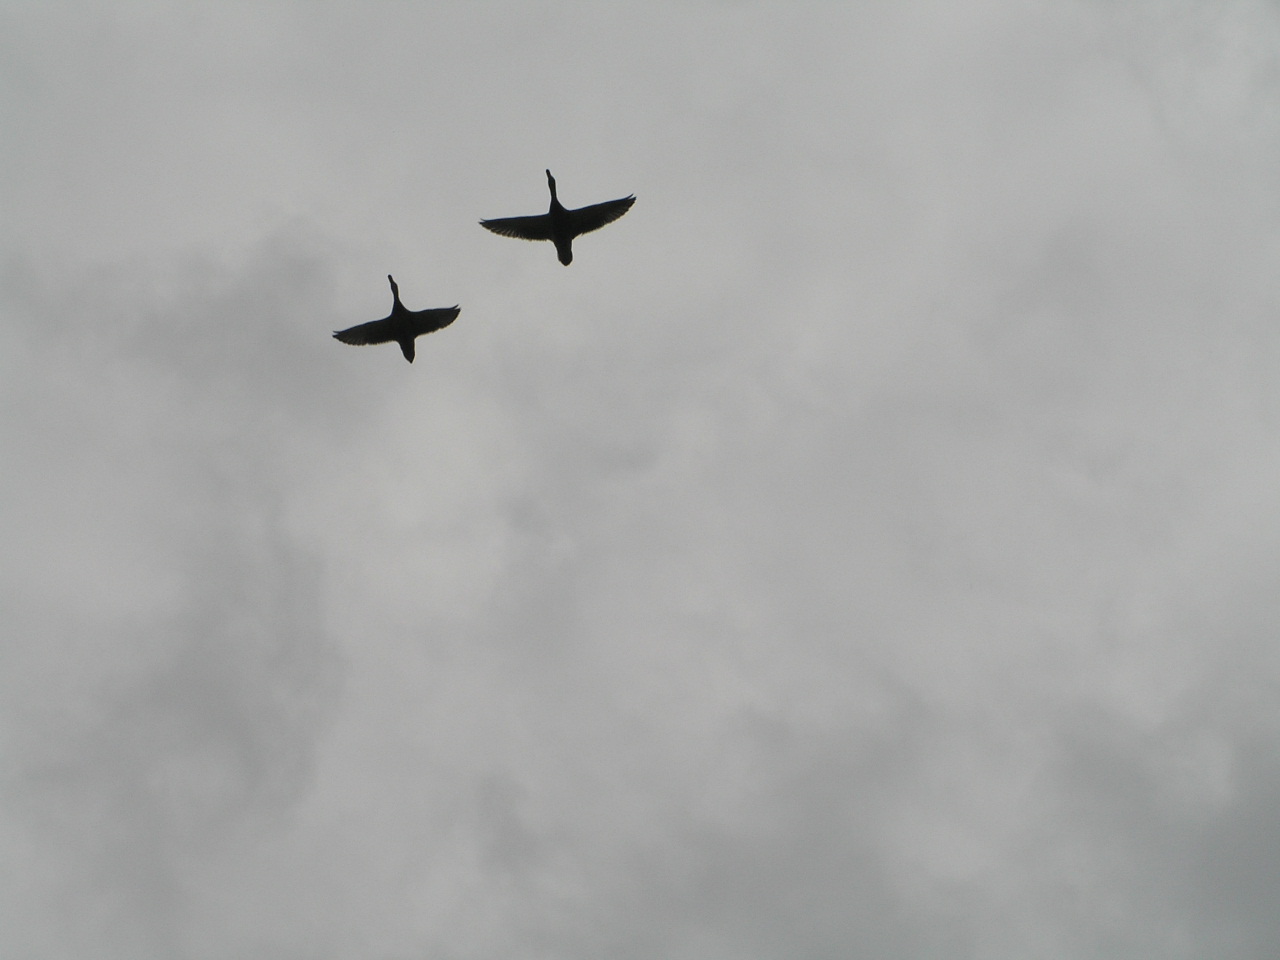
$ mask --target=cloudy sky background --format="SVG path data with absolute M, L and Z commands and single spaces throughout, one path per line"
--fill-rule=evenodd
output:
M 11 3 L 0 9 L 1 204 L 0 495 L 0 955 L 13 958 L 695 960 L 870 958 L 1260 958 L 1280 949 L 1280 148 L 1280 8 L 1260 2 L 937 3 L 60 5 Z M 477 219 L 543 212 L 547 166 L 570 207 L 636 193 L 626 218 L 580 241 L 566 270 L 550 248 L 488 235 Z M 395 346 L 347 348 L 329 333 L 387 313 L 391 272 L 411 309 L 462 304 L 461 318 L 404 362 Z

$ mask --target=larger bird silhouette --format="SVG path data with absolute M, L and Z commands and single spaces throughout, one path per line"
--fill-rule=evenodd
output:
M 459 306 L 413 311 L 406 309 L 401 302 L 397 285 L 392 276 L 388 276 L 394 300 L 391 313 L 385 318 L 334 332 L 333 336 L 341 342 L 354 345 L 364 345 L 397 342 L 406 360 L 412 363 L 415 357 L 415 338 L 446 327 L 454 321 L 460 312 Z
M 557 199 L 556 182 L 549 169 L 546 173 L 551 199 L 548 214 L 483 220 L 479 224 L 498 235 L 529 240 L 549 240 L 554 243 L 560 262 L 567 266 L 573 259 L 571 244 L 573 239 L 582 234 L 594 231 L 616 220 L 625 214 L 635 202 L 635 195 L 574 209 L 566 209 Z

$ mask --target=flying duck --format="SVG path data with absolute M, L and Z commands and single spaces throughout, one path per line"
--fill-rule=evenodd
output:
M 555 245 L 560 262 L 567 266 L 573 259 L 571 244 L 574 237 L 594 231 L 616 220 L 626 213 L 635 202 L 635 195 L 574 209 L 566 209 L 557 199 L 555 179 L 548 168 L 546 175 L 551 196 L 548 214 L 483 220 L 479 224 L 498 235 L 529 240 L 551 240 Z
M 355 345 L 379 344 L 394 341 L 398 343 L 406 360 L 413 363 L 415 355 L 415 337 L 447 327 L 460 313 L 460 306 L 412 311 L 404 307 L 400 300 L 398 287 L 392 276 L 388 276 L 394 300 L 391 312 L 386 318 L 361 324 L 341 331 L 334 332 L 333 336 L 343 343 Z

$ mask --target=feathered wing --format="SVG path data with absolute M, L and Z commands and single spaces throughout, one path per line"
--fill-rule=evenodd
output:
M 493 219 L 480 221 L 480 225 L 499 235 L 528 240 L 551 240 L 551 217 L 547 214 L 542 215 Z
M 594 231 L 616 220 L 625 214 L 636 201 L 633 195 L 627 197 L 600 203 L 568 211 L 575 234 L 582 234 Z
M 409 312 L 409 333 L 414 337 L 436 331 L 445 327 L 452 323 L 460 313 L 460 307 L 456 305 L 450 308 L 438 308 Z
M 335 331 L 332 336 L 344 343 L 354 345 L 369 345 L 389 342 L 397 339 L 395 327 L 390 318 L 386 318 L 379 320 L 365 323 L 340 331 Z

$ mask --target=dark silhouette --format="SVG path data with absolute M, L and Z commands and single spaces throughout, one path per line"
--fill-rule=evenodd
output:
M 392 310 L 388 317 L 334 332 L 333 336 L 341 342 L 354 345 L 369 345 L 394 341 L 398 343 L 406 360 L 412 363 L 415 357 L 415 337 L 445 328 L 454 321 L 460 312 L 459 306 L 413 311 L 404 307 L 399 298 L 398 287 L 392 276 L 388 276 L 394 299 Z
M 565 209 L 557 199 L 555 180 L 548 168 L 546 174 L 551 195 L 549 213 L 542 215 L 483 220 L 479 223 L 487 229 L 503 236 L 531 240 L 551 240 L 555 245 L 560 262 L 567 266 L 573 259 L 571 244 L 574 237 L 594 231 L 616 220 L 626 213 L 635 202 L 635 195 L 574 209 Z

